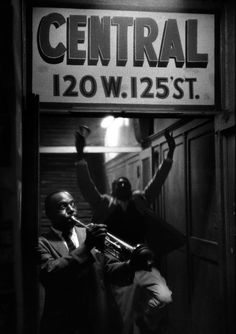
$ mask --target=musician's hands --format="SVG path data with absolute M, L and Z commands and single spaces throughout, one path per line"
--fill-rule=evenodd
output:
M 169 159 L 173 159 L 173 156 L 176 145 L 175 140 L 172 133 L 169 132 L 169 130 L 166 130 L 164 134 L 165 136 L 165 138 L 167 142 L 169 149 L 167 156 Z
M 77 156 L 79 160 L 83 158 L 83 154 L 84 148 L 86 144 L 86 138 L 89 134 L 90 133 L 90 129 L 87 126 L 81 125 L 75 133 L 75 145 L 77 153 Z
M 153 267 L 154 257 L 153 252 L 147 247 L 143 245 L 139 245 L 133 252 L 131 258 L 129 262 L 130 265 L 133 270 L 136 271 L 142 270 L 151 271 L 152 265 Z
M 102 251 L 104 249 L 105 239 L 107 232 L 107 226 L 103 224 L 91 224 L 87 225 L 86 235 L 85 244 L 90 250 L 94 247 Z

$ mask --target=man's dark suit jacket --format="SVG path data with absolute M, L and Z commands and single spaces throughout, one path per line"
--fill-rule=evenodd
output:
M 50 230 L 47 234 L 39 238 L 39 242 L 37 250 L 37 254 L 40 267 L 40 279 L 45 289 L 45 301 L 41 324 L 41 333 L 74 334 L 102 334 L 119 333 L 120 329 L 120 320 L 117 308 L 110 292 L 109 282 L 119 285 L 127 285 L 132 283 L 134 275 L 127 263 L 119 263 L 114 258 L 109 258 L 98 252 L 94 248 L 90 253 L 86 250 L 84 243 L 86 232 L 84 228 L 75 227 L 80 246 L 70 253 L 59 235 L 54 230 Z

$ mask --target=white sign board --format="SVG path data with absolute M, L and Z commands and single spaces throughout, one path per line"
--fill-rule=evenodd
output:
M 40 102 L 53 103 L 69 103 L 81 105 L 107 105 L 154 106 L 158 107 L 169 106 L 215 106 L 215 18 L 213 14 L 130 11 L 87 9 L 34 8 L 33 13 L 33 93 L 40 95 Z

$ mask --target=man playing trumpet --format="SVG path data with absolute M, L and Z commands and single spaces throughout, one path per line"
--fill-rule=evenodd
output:
M 37 250 L 38 261 L 40 268 L 39 274 L 41 282 L 45 290 L 45 300 L 40 329 L 40 334 L 50 334 L 54 333 L 61 334 L 120 334 L 122 329 L 119 313 L 116 308 L 115 303 L 111 298 L 110 283 L 121 286 L 132 284 L 135 271 L 147 267 L 141 253 L 136 252 L 131 259 L 121 262 L 106 254 L 104 250 L 104 243 L 107 233 L 107 227 L 103 224 L 91 224 L 86 227 L 76 218 L 77 211 L 74 199 L 70 193 L 64 190 L 51 193 L 47 196 L 45 202 L 45 211 L 52 224 L 49 232 L 40 237 Z

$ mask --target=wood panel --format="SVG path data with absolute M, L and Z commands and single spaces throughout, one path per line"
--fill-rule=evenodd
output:
M 222 321 L 224 310 L 221 309 L 221 304 L 219 292 L 220 284 L 220 269 L 218 261 L 219 257 L 218 236 L 218 232 L 216 218 L 216 196 L 215 191 L 216 187 L 215 172 L 215 153 L 213 123 L 208 123 L 200 127 L 192 129 L 187 135 L 187 159 L 188 171 L 187 176 L 188 198 L 189 262 L 189 279 L 191 286 L 191 292 L 190 296 L 191 304 L 191 318 L 190 331 L 197 333 L 221 333 L 222 329 Z
M 163 187 L 161 197 L 160 213 L 165 220 L 185 235 L 187 234 L 186 216 L 186 161 L 185 157 L 186 153 L 185 142 L 185 137 L 181 130 L 178 133 L 174 131 L 173 135 L 175 139 L 176 145 L 172 167 Z M 164 268 L 164 274 L 173 293 L 173 302 L 169 308 L 169 329 L 170 333 L 188 333 L 189 311 L 189 301 L 190 285 L 188 277 L 189 274 L 187 265 L 188 261 L 187 244 L 183 247 L 167 255 Z M 160 155 L 163 159 L 167 153 L 168 147 L 163 137 L 160 140 Z
M 222 234 L 222 243 L 225 244 L 225 252 L 222 259 L 224 267 L 223 276 L 222 274 L 224 302 L 228 310 L 227 314 L 226 323 L 229 333 L 235 333 L 236 325 L 235 315 L 236 307 L 235 296 L 236 298 L 235 289 L 236 275 L 235 270 L 236 260 L 235 256 L 236 236 L 235 206 L 235 127 L 232 128 L 223 134 L 222 139 L 222 145 L 223 155 L 222 168 L 224 184 L 224 209 L 222 214 L 225 228 Z
M 192 131 L 188 136 L 188 159 L 189 163 L 188 167 L 189 177 L 189 191 L 190 199 L 189 204 L 190 208 L 190 234 L 193 236 L 209 240 L 217 240 L 216 212 L 215 207 L 216 200 L 215 187 L 215 158 L 214 137 L 213 132 L 210 132 L 206 127 Z
M 163 272 L 162 272 L 167 281 L 168 285 L 172 292 L 173 302 L 168 307 L 168 334 L 192 334 L 188 331 L 188 327 L 190 316 L 189 289 L 188 274 L 188 267 L 187 265 L 188 261 L 186 248 L 183 250 L 176 250 L 168 254 L 164 268 Z
M 186 198 L 185 177 L 186 173 L 185 158 L 185 144 L 183 135 L 175 136 L 176 146 L 172 167 L 163 187 L 162 195 L 163 203 L 162 208 L 163 216 L 169 223 L 173 225 L 177 228 L 184 234 L 186 234 Z M 167 144 L 165 143 L 161 145 L 161 151 L 162 156 L 165 156 L 167 152 Z
M 191 261 L 192 268 L 193 272 L 193 286 L 191 296 L 191 311 L 190 322 L 188 331 L 192 334 L 210 334 L 225 333 L 222 329 L 222 320 L 224 316 L 224 311 L 222 308 L 222 304 L 219 295 L 219 268 L 216 264 L 212 263 L 208 260 L 204 260 L 198 257 L 193 255 Z
M 219 294 L 220 282 L 219 252 L 218 237 L 219 230 L 217 225 L 216 216 L 215 150 L 214 141 L 213 123 L 208 121 L 194 121 L 175 130 L 174 135 L 176 142 L 176 148 L 173 166 L 162 190 L 160 212 L 165 219 L 187 236 L 187 243 L 184 247 L 169 254 L 166 259 L 166 276 L 168 283 L 173 291 L 174 302 L 169 308 L 169 333 L 202 333 L 213 334 L 222 332 L 222 321 L 219 313 L 225 313 L 221 306 Z M 165 157 L 167 146 L 163 138 L 159 138 L 156 143 L 161 157 Z

